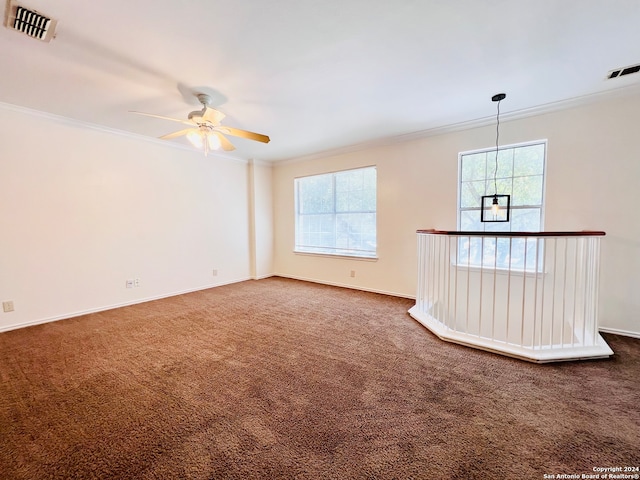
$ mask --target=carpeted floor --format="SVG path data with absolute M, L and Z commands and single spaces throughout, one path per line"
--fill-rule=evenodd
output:
M 545 474 L 593 474 L 594 467 L 640 467 L 640 339 L 605 335 L 616 354 L 612 359 L 545 365 L 537 365 L 442 342 L 407 315 L 411 300 L 278 278 L 236 284 L 0 334 L 0 478 L 5 479 L 376 479 L 543 479 Z

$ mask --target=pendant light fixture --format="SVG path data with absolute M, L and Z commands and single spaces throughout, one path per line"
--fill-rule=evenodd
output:
M 497 102 L 496 133 L 496 144 L 494 166 L 494 175 L 493 177 L 494 195 L 486 195 L 481 197 L 481 222 L 509 222 L 510 212 L 510 195 L 502 194 L 497 194 L 497 177 L 498 165 L 500 110 L 500 102 L 506 98 L 506 94 L 502 93 L 493 96 L 491 101 Z

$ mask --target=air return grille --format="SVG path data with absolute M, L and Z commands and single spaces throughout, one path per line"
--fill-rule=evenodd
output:
M 50 41 L 53 37 L 57 21 L 49 18 L 36 11 L 21 6 L 10 0 L 7 6 L 7 12 L 5 22 L 7 28 L 13 29 L 24 33 L 30 37 L 45 41 Z
M 640 70 L 640 64 L 636 65 L 618 68 L 609 72 L 608 77 L 610 79 L 619 77 L 639 72 Z

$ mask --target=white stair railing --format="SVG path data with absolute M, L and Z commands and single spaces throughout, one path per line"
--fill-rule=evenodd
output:
M 597 324 L 600 239 L 605 232 L 545 232 L 535 233 L 513 232 L 450 232 L 431 230 L 418 230 L 418 282 L 415 306 L 409 310 L 410 315 L 443 339 L 536 362 L 544 362 L 606 357 L 614 354 L 599 333 Z

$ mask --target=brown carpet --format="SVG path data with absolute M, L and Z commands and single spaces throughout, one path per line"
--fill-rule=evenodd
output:
M 272 277 L 222 287 L 0 334 L 0 479 L 288 479 L 542 479 L 544 474 L 593 474 L 593 467 L 640 466 L 640 340 L 610 335 L 605 337 L 617 354 L 611 359 L 546 365 L 536 365 L 440 341 L 407 315 L 411 300 Z

